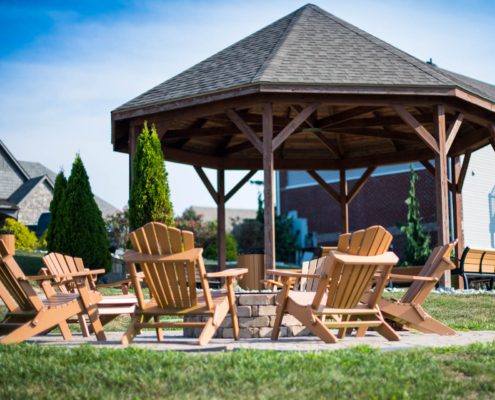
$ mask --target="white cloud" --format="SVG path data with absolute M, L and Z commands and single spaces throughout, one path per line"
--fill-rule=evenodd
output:
M 42 162 L 55 171 L 62 165 L 68 173 L 76 151 L 80 152 L 88 170 L 94 192 L 120 208 L 126 203 L 128 190 L 128 160 L 126 155 L 113 152 L 110 142 L 110 111 L 135 96 L 306 3 L 301 1 L 270 1 L 253 0 L 249 2 L 149 2 L 130 13 L 121 12 L 88 22 L 79 22 L 72 18 L 59 18 L 54 33 L 39 37 L 33 45 L 9 59 L 0 60 L 0 137 L 19 159 Z M 485 39 L 495 36 L 495 29 L 488 16 L 463 1 L 452 2 L 450 8 L 442 8 L 429 2 L 353 1 L 346 2 L 320 1 L 321 7 L 420 58 L 425 60 L 431 57 L 441 66 L 491 82 L 495 81 L 493 74 L 495 42 Z M 191 167 L 167 163 L 173 200 L 178 212 L 190 205 L 213 205 L 213 201 Z M 257 188 L 249 184 L 228 205 L 232 207 L 256 207 Z M 227 182 L 231 187 L 243 173 L 227 173 Z

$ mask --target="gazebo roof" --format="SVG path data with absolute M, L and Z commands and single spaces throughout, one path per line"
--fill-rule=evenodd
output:
M 183 99 L 263 84 L 317 85 L 331 87 L 377 87 L 447 89 L 460 88 L 495 103 L 495 86 L 444 70 L 422 61 L 313 5 L 308 4 L 216 54 L 131 100 L 114 111 L 118 112 L 173 102 Z

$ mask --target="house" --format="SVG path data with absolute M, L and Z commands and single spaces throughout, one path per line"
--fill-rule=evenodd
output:
M 257 210 L 253 209 L 243 209 L 225 208 L 226 220 L 226 231 L 231 232 L 233 228 L 234 221 L 242 221 L 245 219 L 255 219 L 257 214 Z M 217 208 L 215 207 L 191 206 L 195 212 L 203 217 L 203 221 L 208 222 L 217 221 Z
M 9 217 L 17 220 L 40 234 L 46 229 L 49 219 L 49 208 L 53 195 L 56 173 L 39 163 L 17 160 L 0 139 L 0 226 L 2 226 L 5 219 Z M 95 195 L 96 202 L 104 217 L 116 213 L 118 209 Z

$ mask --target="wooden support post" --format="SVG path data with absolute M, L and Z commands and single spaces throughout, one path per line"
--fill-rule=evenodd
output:
M 348 233 L 349 231 L 348 201 L 347 200 L 348 193 L 348 189 L 346 177 L 346 169 L 340 169 L 340 209 L 341 229 L 341 233 Z
M 272 104 L 268 103 L 263 105 L 263 158 L 264 180 L 264 240 L 265 262 L 265 271 L 271 269 L 275 269 L 275 232 L 274 209 L 274 175 L 273 138 L 273 125 Z
M 438 245 L 448 244 L 449 240 L 449 228 L 448 187 L 447 162 L 446 145 L 446 132 L 445 109 L 444 105 L 437 105 L 434 111 L 434 122 L 436 134 L 436 138 L 438 142 L 438 152 L 435 158 L 435 177 L 436 199 L 436 205 Z M 451 282 L 450 271 L 446 271 L 443 280 L 444 287 L 451 287 Z
M 222 169 L 218 169 L 217 172 L 217 217 L 218 257 L 218 261 L 220 270 L 226 269 L 226 247 L 225 204 L 225 171 Z
M 460 157 L 451 157 L 451 163 L 452 179 L 455 189 L 452 193 L 453 219 L 454 238 L 458 239 L 455 249 L 456 258 L 459 262 L 464 246 L 464 242 L 462 222 L 462 188 L 458 184 L 461 171 L 461 166 Z

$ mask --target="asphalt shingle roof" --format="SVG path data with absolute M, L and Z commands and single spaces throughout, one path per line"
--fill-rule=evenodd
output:
M 177 100 L 253 84 L 266 83 L 378 86 L 462 87 L 479 95 L 495 101 L 495 87 L 472 79 L 439 69 L 412 56 L 340 19 L 312 4 L 308 4 L 216 54 L 126 103 L 114 111 L 119 111 Z

